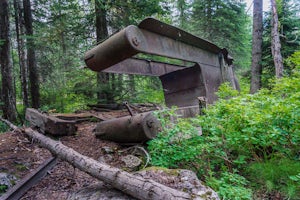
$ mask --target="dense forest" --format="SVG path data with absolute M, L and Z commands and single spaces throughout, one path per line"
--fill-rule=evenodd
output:
M 219 100 L 206 108 L 200 116 L 190 119 L 183 119 L 175 124 L 161 116 L 158 116 L 165 128 L 155 139 L 148 142 L 148 150 L 151 157 L 151 165 L 172 168 L 184 168 L 191 169 L 224 199 L 299 199 L 300 193 L 300 38 L 300 4 L 298 0 L 270 0 L 270 7 L 263 11 L 263 0 L 253 0 L 248 4 L 243 0 L 73 0 L 0 0 L 0 15 L 1 115 L 6 119 L 17 124 L 25 123 L 24 116 L 26 108 L 32 107 L 48 112 L 70 113 L 79 110 L 88 109 L 87 105 L 100 103 L 107 104 L 127 102 L 164 104 L 164 95 L 160 81 L 155 77 L 94 72 L 86 68 L 83 58 L 85 52 L 128 25 L 136 25 L 145 18 L 150 16 L 177 27 L 216 44 L 222 48 L 226 48 L 234 59 L 234 68 L 239 80 L 241 91 L 234 90 L 225 82 L 217 93 Z M 0 124 L 2 133 L 7 130 L 6 125 Z M 175 139 L 186 133 L 185 139 Z M 203 129 L 200 137 L 198 127 Z M 166 114 L 173 114 L 169 109 Z

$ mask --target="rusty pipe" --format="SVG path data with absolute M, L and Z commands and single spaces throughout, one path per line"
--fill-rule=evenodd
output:
M 122 61 L 133 56 L 139 52 L 135 48 L 142 43 L 140 36 L 143 34 L 139 34 L 139 31 L 137 27 L 133 25 L 127 27 L 121 31 L 112 36 L 103 42 L 92 49 L 86 52 L 84 60 L 86 64 L 91 70 L 96 71 L 101 71 Z

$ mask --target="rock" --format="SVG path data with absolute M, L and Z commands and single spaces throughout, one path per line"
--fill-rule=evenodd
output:
M 200 199 L 201 198 L 207 200 L 220 200 L 220 199 L 215 191 L 208 187 L 203 185 L 194 172 L 188 170 L 176 169 L 168 169 L 164 168 L 150 167 L 138 172 L 135 172 L 135 174 L 144 178 L 148 178 L 165 185 L 178 190 L 187 192 L 194 195 Z M 109 199 L 118 200 L 134 200 L 136 199 L 125 194 L 101 182 L 87 187 L 75 192 L 69 196 L 68 200 L 97 200 L 101 199 L 105 200 Z
M 128 156 L 124 156 L 120 159 L 125 163 L 125 167 L 132 171 L 135 170 L 141 165 L 142 161 L 141 159 L 133 155 L 126 155 Z
M 151 168 L 146 168 L 145 170 L 135 173 L 139 175 L 140 175 L 144 178 L 149 178 L 155 181 L 168 186 L 172 188 L 190 193 L 197 195 L 197 196 L 207 200 L 220 200 L 217 193 L 210 188 L 204 185 L 203 184 L 197 177 L 195 173 L 189 170 L 179 169 L 169 169 L 163 168 L 149 167 Z
M 6 173 L 1 172 L 0 175 L 0 186 L 7 186 L 7 189 L 11 188 L 14 184 L 14 183 L 17 179 L 14 175 Z
M 109 162 L 110 162 L 115 158 L 111 155 L 109 154 L 105 154 L 107 155 L 101 156 L 98 158 L 99 163 L 100 162 L 106 164 Z
M 110 154 L 115 152 L 113 148 L 112 150 L 112 148 L 108 146 L 105 146 L 101 148 L 104 153 L 109 154 Z

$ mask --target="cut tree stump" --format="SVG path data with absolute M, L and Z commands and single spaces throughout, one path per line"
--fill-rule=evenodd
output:
M 49 134 L 56 136 L 69 135 L 73 135 L 76 133 L 77 129 L 76 125 L 76 121 L 72 120 L 63 120 L 56 117 L 41 113 L 37 110 L 32 108 L 27 108 L 25 118 L 29 121 L 31 126 L 37 127 L 42 133 Z
M 154 116 L 152 112 L 145 112 L 147 113 L 138 114 L 133 116 L 129 116 L 108 120 L 98 123 L 93 131 L 96 137 L 104 140 L 108 140 L 120 143 L 141 143 L 149 140 L 154 138 L 161 130 L 161 124 L 158 119 Z
M 204 200 L 195 194 L 191 195 L 187 193 L 177 190 L 173 189 L 149 179 L 146 179 L 129 173 L 122 170 L 96 161 L 86 156 L 82 155 L 70 148 L 65 146 L 60 142 L 55 141 L 37 132 L 30 128 L 25 128 L 24 133 L 36 141 L 43 147 L 48 149 L 52 154 L 56 155 L 63 160 L 68 162 L 79 169 L 102 181 L 109 184 L 115 188 L 120 190 L 127 194 L 139 199 L 172 200 L 195 199 Z

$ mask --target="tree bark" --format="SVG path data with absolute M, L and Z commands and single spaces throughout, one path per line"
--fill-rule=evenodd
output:
M 28 75 L 26 62 L 25 58 L 24 41 L 22 37 L 20 37 L 24 35 L 24 24 L 23 13 L 20 2 L 19 0 L 14 0 L 15 18 L 15 22 L 18 51 L 19 62 L 20 70 L 21 90 L 23 102 L 25 108 L 29 107 L 28 92 L 28 86 L 27 77 Z
M 252 41 L 252 57 L 251 76 L 251 80 L 250 93 L 256 93 L 261 87 L 261 81 L 262 67 L 261 63 L 262 57 L 262 42 L 263 22 L 263 15 L 262 17 L 263 9 L 262 0 L 254 0 L 253 3 L 254 4 L 253 9 L 253 20 Z
M 278 18 L 276 2 L 275 0 L 271 0 L 272 16 L 272 21 L 271 19 L 272 24 L 271 37 L 271 47 L 272 53 L 275 69 L 276 74 L 276 78 L 282 78 L 283 76 L 283 61 L 281 53 L 281 46 L 278 28 L 279 24 L 278 22 Z
M 30 137 L 39 143 L 43 147 L 48 149 L 51 153 L 68 162 L 79 169 L 102 181 L 109 184 L 114 187 L 136 198 L 141 199 L 159 199 L 166 200 L 179 199 L 177 200 L 186 199 L 192 199 L 192 196 L 187 193 L 183 192 L 167 187 L 152 180 L 142 178 L 121 170 L 96 161 L 86 156 L 82 155 L 70 148 L 65 146 L 61 143 L 46 137 L 30 128 L 26 128 L 25 133 Z M 203 198 L 197 198 L 201 200 Z
M 40 98 L 39 83 L 39 79 L 37 66 L 36 62 L 35 49 L 33 35 L 33 27 L 32 25 L 33 21 L 32 16 L 31 5 L 30 0 L 23 0 L 24 16 L 25 26 L 27 38 L 27 60 L 29 72 L 30 89 L 32 105 L 33 108 L 39 108 L 40 106 Z
M 106 15 L 106 7 L 105 9 L 106 3 L 107 5 L 106 0 L 96 0 L 95 3 L 95 7 L 96 25 L 95 23 L 96 29 L 96 35 L 97 43 L 101 42 L 102 41 L 106 38 L 108 37 L 108 33 Z M 109 86 L 109 74 L 104 72 L 98 72 L 97 75 L 97 86 L 98 90 L 104 85 Z M 97 92 L 98 103 L 99 102 L 100 104 L 102 100 L 103 101 L 107 103 L 111 103 L 113 101 L 110 98 L 111 95 L 109 95 L 106 88 L 106 91 L 101 91 Z
M 9 18 L 9 5 L 7 0 L 3 0 L 1 1 L 0 2 L 0 60 L 2 80 L 2 99 L 4 103 L 2 107 L 4 118 L 8 119 L 10 121 L 16 121 L 16 102 L 15 93 L 13 85 L 13 79 L 12 66 L 10 58 L 10 46 L 9 33 L 10 29 Z

